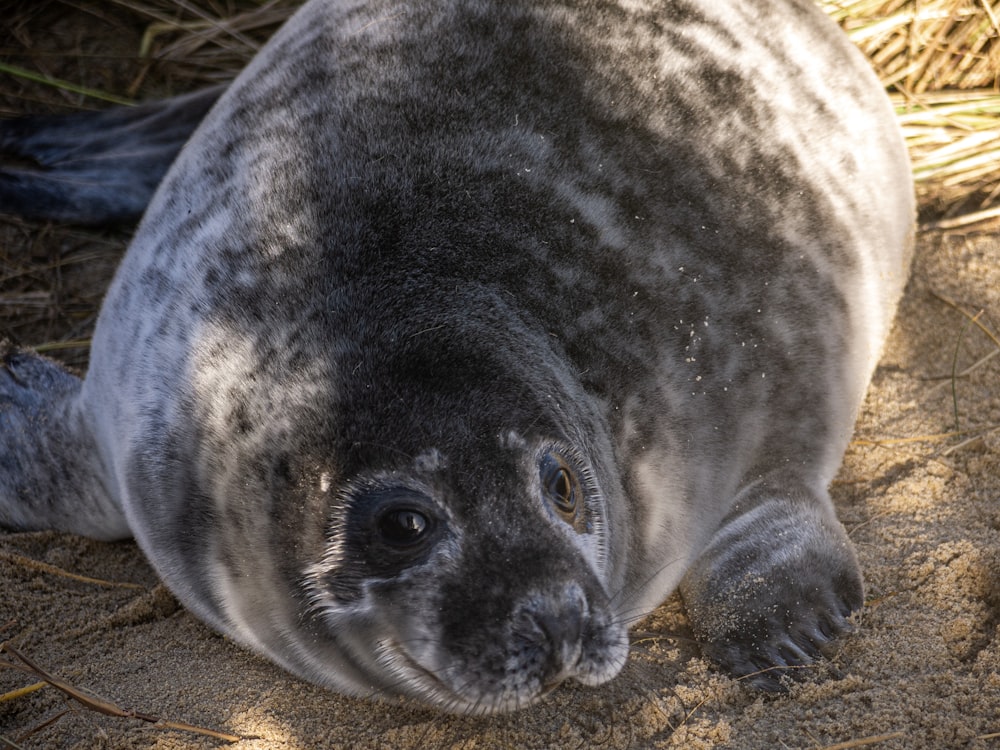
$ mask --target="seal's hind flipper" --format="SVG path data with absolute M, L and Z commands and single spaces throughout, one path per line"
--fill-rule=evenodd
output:
M 795 479 L 777 479 L 756 484 L 743 493 L 705 551 L 686 575 L 681 588 L 692 627 L 705 655 L 754 687 L 768 691 L 782 691 L 789 679 L 801 675 L 801 668 L 820 658 L 834 639 L 851 630 L 850 615 L 863 605 L 863 588 L 860 570 L 846 533 L 834 515 L 832 503 L 825 492 L 820 496 Z
M 118 107 L 104 111 L 51 116 L 31 116 L 0 121 L 0 212 L 32 218 L 87 224 L 103 224 L 137 219 L 143 212 L 156 188 L 178 152 L 225 87 L 221 86 L 135 107 Z
M 17 530 L 52 529 L 77 533 L 99 539 L 118 539 L 130 536 L 127 522 L 118 504 L 109 493 L 111 485 L 104 473 L 105 467 L 79 397 L 82 382 L 57 363 L 30 351 L 14 347 L 0 339 L 0 527 Z

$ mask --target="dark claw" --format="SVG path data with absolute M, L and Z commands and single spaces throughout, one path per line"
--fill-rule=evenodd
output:
M 812 661 L 815 657 L 810 655 L 790 641 L 776 646 L 777 658 L 773 660 L 776 665 L 781 666 L 798 666 Z

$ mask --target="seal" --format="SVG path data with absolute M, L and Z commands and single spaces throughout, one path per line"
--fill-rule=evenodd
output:
M 446 711 L 484 713 L 525 707 L 567 679 L 595 685 L 611 679 L 627 661 L 627 629 L 679 586 L 705 654 L 758 687 L 779 690 L 783 671 L 818 659 L 827 643 L 848 631 L 864 594 L 857 561 L 828 494 L 906 277 L 912 239 L 913 197 L 907 159 L 891 108 L 864 59 L 810 0 L 713 0 L 534 3 L 517 0 L 312 0 L 293 17 L 211 107 L 160 183 L 105 299 L 82 381 L 35 353 L 8 345 L 0 372 L 0 523 L 14 529 L 55 528 L 105 539 L 133 536 L 179 600 L 206 623 L 308 680 L 355 695 L 408 696 Z M 67 174 L 57 161 L 32 167 L 56 183 Z M 119 187 L 130 184 L 130 165 L 118 159 Z M 31 174 L 6 181 L 31 191 Z

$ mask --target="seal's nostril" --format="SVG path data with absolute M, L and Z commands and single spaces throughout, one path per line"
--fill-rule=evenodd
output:
M 544 634 L 549 643 L 555 648 L 560 650 L 564 645 L 577 644 L 581 638 L 583 626 L 583 614 L 579 607 L 570 607 L 557 610 L 547 608 L 538 612 L 531 612 L 530 616 Z

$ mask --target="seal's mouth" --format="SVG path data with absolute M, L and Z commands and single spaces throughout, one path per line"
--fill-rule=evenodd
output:
M 471 697 L 458 691 L 435 671 L 417 662 L 396 639 L 384 639 L 381 650 L 387 659 L 383 666 L 395 676 L 393 692 L 417 699 L 448 713 L 468 715 L 490 715 L 514 712 L 535 704 L 566 681 L 561 677 L 540 686 L 536 691 L 496 694 L 483 694 L 477 697 Z M 466 681 L 471 684 L 471 678 Z

